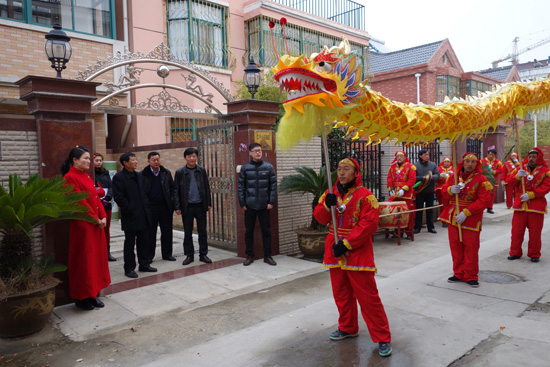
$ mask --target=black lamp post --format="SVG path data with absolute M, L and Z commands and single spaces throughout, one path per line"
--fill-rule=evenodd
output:
M 61 78 L 61 71 L 66 68 L 65 64 L 69 61 L 72 53 L 72 48 L 69 42 L 71 38 L 63 31 L 57 17 L 56 18 L 53 28 L 45 37 L 47 40 L 45 46 L 45 51 L 48 58 L 51 62 L 51 67 L 57 71 L 57 78 Z
M 243 81 L 248 90 L 251 94 L 251 99 L 254 99 L 254 96 L 257 91 L 261 81 L 260 74 L 261 70 L 258 67 L 254 61 L 253 57 L 251 57 L 248 66 L 244 70 L 244 74 Z

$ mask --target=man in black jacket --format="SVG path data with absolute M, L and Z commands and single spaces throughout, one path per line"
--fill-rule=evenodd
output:
M 245 235 L 246 253 L 247 257 L 243 264 L 245 266 L 250 265 L 254 260 L 254 249 L 253 245 L 254 229 L 257 216 L 259 220 L 262 235 L 264 254 L 264 262 L 275 267 L 276 263 L 271 256 L 272 252 L 271 245 L 270 220 L 270 211 L 275 204 L 277 192 L 277 181 L 274 167 L 269 163 L 263 161 L 261 145 L 257 143 L 251 143 L 249 147 L 250 162 L 242 165 L 239 175 L 238 188 L 239 204 L 245 211 Z
M 421 190 L 416 195 L 416 209 L 427 208 L 432 207 L 434 202 L 434 197 L 435 183 L 439 178 L 439 172 L 437 168 L 437 164 L 429 160 L 429 153 L 427 149 L 422 149 L 418 152 L 419 160 L 415 163 L 416 171 L 416 181 L 422 181 Z M 426 212 L 426 221 L 428 232 L 436 234 L 436 232 L 433 220 L 433 209 L 428 209 Z M 422 227 L 423 211 L 417 211 L 416 213 L 414 233 L 419 233 Z
M 197 164 L 198 150 L 194 148 L 187 148 L 184 153 L 184 157 L 186 161 L 186 165 L 176 171 L 175 178 L 175 205 L 176 213 L 182 215 L 182 219 L 184 226 L 184 243 L 183 243 L 185 259 L 182 264 L 187 265 L 194 261 L 194 248 L 192 236 L 194 219 L 196 218 L 199 241 L 199 260 L 208 264 L 213 262 L 207 255 L 208 250 L 206 224 L 207 213 L 211 208 L 211 196 L 208 178 L 206 171 L 203 167 Z
M 144 272 L 155 272 L 158 270 L 150 266 L 151 261 L 148 249 L 148 229 L 151 222 L 151 217 L 147 198 L 141 173 L 136 172 L 137 164 L 137 159 L 134 153 L 129 152 L 121 155 L 119 159 L 124 168 L 114 176 L 112 181 L 113 193 L 113 197 L 119 208 L 121 216 L 121 227 L 125 234 L 124 247 L 124 268 L 126 277 L 137 278 L 138 276 L 135 270 L 136 264 L 134 250 L 135 246 L 137 250 L 137 256 L 139 264 L 139 271 Z
M 161 165 L 160 155 L 157 151 L 148 153 L 148 163 L 150 164 L 143 169 L 142 174 L 146 193 L 149 200 L 149 204 L 152 218 L 152 222 L 149 231 L 149 240 L 150 258 L 152 262 L 155 256 L 156 246 L 157 227 L 160 226 L 161 236 L 161 252 L 163 260 L 176 261 L 176 257 L 172 256 L 173 250 L 173 218 L 174 206 L 173 202 L 175 194 L 175 185 L 170 171 Z

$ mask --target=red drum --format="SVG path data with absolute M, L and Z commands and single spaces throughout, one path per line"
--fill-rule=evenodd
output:
M 405 201 L 394 201 L 392 202 L 379 202 L 379 213 L 381 217 L 379 219 L 379 227 L 386 229 L 392 229 L 403 228 L 407 227 L 409 220 L 409 214 L 399 215 L 393 215 L 383 216 L 381 215 L 393 214 L 409 210 Z

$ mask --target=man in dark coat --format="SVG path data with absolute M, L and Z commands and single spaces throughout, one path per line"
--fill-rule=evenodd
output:
M 184 157 L 186 161 L 186 165 L 176 171 L 175 178 L 175 198 L 174 202 L 177 215 L 181 214 L 184 227 L 184 243 L 183 243 L 185 259 L 182 264 L 187 265 L 194 261 L 194 248 L 192 235 L 194 219 L 196 219 L 199 242 L 199 261 L 209 264 L 213 262 L 208 256 L 207 232 L 206 227 L 207 213 L 211 208 L 211 193 L 207 173 L 204 167 L 197 164 L 198 150 L 194 148 L 187 148 L 184 153 Z
M 173 220 L 175 188 L 175 184 L 170 171 L 161 165 L 160 156 L 159 152 L 150 152 L 148 155 L 148 161 L 149 165 L 142 170 L 142 174 L 151 212 L 152 222 L 149 231 L 150 261 L 154 260 L 156 248 L 156 243 L 157 227 L 160 226 L 161 236 L 161 252 L 163 260 L 176 261 L 176 257 L 172 256 L 173 250 Z
M 274 167 L 269 163 L 263 161 L 261 145 L 257 143 L 253 143 L 249 145 L 249 154 L 252 160 L 242 166 L 239 175 L 238 188 L 239 204 L 245 211 L 245 226 L 246 230 L 245 235 L 246 253 L 247 257 L 243 264 L 245 266 L 250 265 L 254 260 L 254 251 L 253 242 L 256 217 L 259 219 L 262 235 L 264 254 L 264 262 L 274 266 L 277 264 L 272 258 L 270 223 L 270 211 L 275 204 L 277 191 L 277 181 Z
M 148 229 L 152 221 L 142 176 L 141 173 L 136 171 L 137 165 L 137 159 L 134 153 L 128 152 L 121 155 L 119 159 L 124 168 L 114 176 L 112 181 L 113 193 L 113 197 L 119 208 L 121 217 L 121 227 L 125 234 L 124 247 L 124 268 L 126 277 L 137 278 L 138 276 L 135 270 L 136 265 L 134 247 L 136 247 L 139 266 L 139 271 L 144 272 L 155 272 L 158 270 L 150 266 L 151 261 L 148 246 Z
M 422 181 L 419 191 L 416 194 L 416 209 L 427 208 L 432 207 L 434 202 L 434 195 L 435 183 L 439 178 L 439 172 L 436 163 L 429 160 L 429 153 L 427 149 L 422 149 L 418 152 L 419 160 L 415 163 L 416 171 L 416 182 Z M 433 221 L 433 210 L 431 209 L 426 210 L 426 221 L 428 232 L 433 233 L 437 233 Z M 415 225 L 414 234 L 419 233 L 422 227 L 423 211 L 417 211 L 415 221 Z

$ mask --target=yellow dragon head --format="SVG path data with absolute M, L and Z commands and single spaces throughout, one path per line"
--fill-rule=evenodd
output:
M 330 48 L 326 47 L 319 53 L 315 53 L 309 56 L 303 55 L 296 57 L 284 54 L 279 60 L 278 65 L 273 68 L 274 78 L 287 93 L 287 99 L 283 104 L 286 113 L 278 131 L 278 141 L 283 149 L 293 145 L 301 139 L 305 139 L 321 132 L 327 122 L 332 122 L 356 106 L 355 100 L 360 98 L 365 94 L 366 88 L 361 81 L 361 66 L 357 64 L 355 55 L 350 55 L 350 46 L 348 40 L 344 36 L 341 44 Z M 299 119 L 300 123 L 296 123 Z

